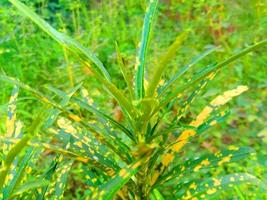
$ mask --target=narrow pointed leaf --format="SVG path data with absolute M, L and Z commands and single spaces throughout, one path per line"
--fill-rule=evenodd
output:
M 135 85 L 135 90 L 137 99 L 140 99 L 144 97 L 144 80 L 145 68 L 146 56 L 148 45 L 151 28 L 153 21 L 158 1 L 159 0 L 150 0 L 150 2 L 148 8 L 147 8 L 143 24 L 142 34 L 141 41 L 138 54 L 136 61 L 135 67 L 137 71 L 136 70 Z
M 22 178 L 29 161 L 31 158 L 33 153 L 33 149 L 31 148 L 29 149 L 28 149 L 26 153 L 23 157 L 19 165 L 15 171 L 13 178 L 8 185 L 5 192 L 6 194 L 5 193 L 6 198 L 8 198 L 12 195 L 13 191 L 15 188 L 20 182 Z
M 182 193 L 178 193 L 181 198 L 186 199 L 186 197 L 193 198 L 201 198 L 208 199 L 215 196 L 216 195 L 221 191 L 223 191 L 235 185 L 246 184 L 252 184 L 262 188 L 266 187 L 263 182 L 254 176 L 246 173 L 237 173 L 233 174 L 230 174 L 225 176 L 219 177 L 210 178 L 202 180 L 191 181 L 189 186 L 186 191 Z
M 197 128 L 199 127 L 206 122 L 210 115 L 213 113 L 214 109 L 225 104 L 229 101 L 234 97 L 239 95 L 246 91 L 249 88 L 246 86 L 239 86 L 235 89 L 224 92 L 222 95 L 217 96 L 215 99 L 210 102 L 210 105 L 206 106 L 198 115 L 195 120 L 192 121 L 189 125 L 194 127 Z M 172 144 L 167 147 L 167 153 L 163 155 L 162 154 L 162 159 L 160 164 L 159 165 L 156 170 L 158 175 L 162 174 L 174 159 L 176 154 L 186 145 L 189 139 L 197 134 L 197 131 L 193 129 L 189 129 L 184 131 L 179 135 L 179 136 Z M 153 184 L 155 183 L 158 177 L 153 179 Z
M 128 182 L 130 178 L 136 174 L 139 170 L 143 162 L 143 160 L 138 160 L 140 161 L 137 161 L 126 168 L 121 169 L 118 174 L 117 174 L 112 178 L 107 183 L 102 186 L 101 186 L 94 191 L 92 198 L 94 200 L 102 199 L 109 200 L 113 199 L 114 195 Z
M 131 100 L 135 99 L 134 98 L 134 93 L 132 85 L 132 81 L 130 75 L 130 73 L 129 68 L 127 71 L 127 67 L 121 54 L 119 48 L 117 41 L 115 44 L 116 46 L 117 58 L 120 69 L 121 72 L 125 81 L 127 86 L 127 90 L 129 91 Z
M 159 58 L 159 62 L 156 66 L 155 71 L 154 69 L 153 75 L 150 81 L 147 91 L 147 96 L 149 97 L 153 96 L 154 92 L 157 87 L 159 83 L 161 78 L 164 71 L 167 67 L 166 67 L 171 60 L 172 60 L 175 55 L 176 51 L 180 48 L 183 42 L 187 37 L 188 34 L 188 30 L 177 37 L 175 41 L 172 43 L 163 56 Z
M 95 76 L 102 84 L 115 98 L 118 102 L 128 113 L 132 118 L 134 115 L 134 108 L 131 103 L 126 99 L 122 93 L 115 85 L 111 83 L 110 76 L 100 60 L 89 50 L 81 45 L 71 38 L 66 36 L 62 33 L 60 33 L 53 28 L 47 23 L 43 20 L 24 4 L 17 0 L 10 0 L 10 2 L 20 10 L 23 14 L 27 16 L 54 39 L 66 48 L 67 48 L 80 58 L 85 65 L 86 66 L 90 66 L 89 61 L 92 61 L 97 67 L 96 69 L 92 68 Z
M 154 113 L 158 111 L 161 108 L 166 105 L 175 98 L 180 93 L 184 91 L 192 86 L 196 83 L 209 76 L 212 76 L 214 72 L 215 72 L 225 67 L 229 64 L 233 62 L 239 58 L 253 51 L 266 45 L 267 45 L 267 40 L 264 40 L 257 43 L 246 48 L 240 52 L 235 54 L 227 59 L 221 62 L 214 66 L 210 66 L 208 67 L 200 73 L 196 74 L 189 82 L 181 87 L 176 88 L 173 92 L 161 101 L 159 107 L 156 109 L 155 109 Z
M 234 162 L 249 156 L 250 155 L 255 152 L 254 150 L 248 147 L 241 147 L 241 148 L 233 146 L 229 146 L 228 149 L 214 153 L 215 154 L 206 155 L 194 160 L 189 160 L 182 164 L 175 166 L 169 171 L 164 175 L 159 178 L 159 180 L 158 184 L 161 184 L 165 182 L 178 177 L 181 178 L 188 177 L 190 174 L 199 172 L 199 171 L 207 169 L 218 166 L 218 167 L 231 162 Z
M 183 67 L 168 81 L 166 83 L 161 89 L 160 87 L 160 95 L 162 95 L 166 92 L 167 92 L 170 87 L 184 74 L 192 67 L 206 57 L 218 49 L 216 46 L 205 51 L 192 60 L 189 64 Z
M 9 170 L 13 161 L 17 155 L 21 152 L 24 147 L 25 149 L 25 147 L 30 139 L 30 137 L 26 136 L 25 136 L 17 142 L 11 149 L 8 153 L 5 160 L 4 161 L 2 167 L 1 165 L 0 174 L 0 190 L 2 189 L 5 182 L 6 177 Z
M 28 191 L 29 190 L 31 190 L 45 186 L 49 184 L 50 183 L 44 180 L 38 180 L 36 181 L 28 182 L 16 188 L 12 196 L 12 198 L 21 194 Z

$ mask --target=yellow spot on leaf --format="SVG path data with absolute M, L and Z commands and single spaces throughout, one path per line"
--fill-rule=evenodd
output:
M 72 126 L 71 121 L 67 120 L 63 118 L 59 118 L 61 119 L 57 120 L 57 123 L 60 128 L 64 129 L 64 130 L 66 133 L 75 134 L 77 133 L 77 130 Z
M 140 61 L 138 57 L 136 57 L 135 70 L 137 70 L 139 65 L 140 65 Z
M 222 155 L 223 154 L 219 151 L 214 154 L 216 157 L 221 157 Z
M 232 145 L 228 147 L 228 150 L 233 150 L 234 151 L 239 150 L 239 148 L 233 145 Z
M 46 97 L 42 97 L 41 100 L 45 103 L 49 103 L 49 101 Z
M 201 163 L 203 166 L 208 166 L 210 163 L 208 159 L 203 160 Z
M 27 174 L 30 174 L 32 170 L 32 168 L 31 167 L 27 167 L 25 171 L 26 171 Z
M 221 181 L 215 178 L 213 179 L 214 185 L 214 186 L 218 186 L 221 185 Z
M 174 159 L 174 155 L 171 153 L 166 153 L 168 154 L 164 154 L 162 159 L 162 163 L 164 166 L 168 166 L 170 162 Z
M 75 121 L 78 122 L 82 121 L 80 120 L 82 119 L 78 116 L 73 114 L 69 114 L 69 117 Z
M 156 172 L 154 173 L 150 182 L 151 187 L 153 185 L 154 185 L 158 178 L 160 174 L 158 171 L 154 171 Z
M 208 159 L 203 160 L 199 165 L 197 165 L 194 169 L 195 172 L 200 171 L 198 170 L 205 166 L 208 166 L 210 163 Z
M 188 187 L 191 189 L 196 190 L 197 186 L 195 183 L 193 183 Z
M 210 194 L 214 194 L 217 190 L 215 188 L 211 188 L 207 190 L 207 194 L 212 195 Z
M 79 141 L 73 144 L 75 144 L 75 145 L 81 148 L 82 148 L 82 143 L 83 142 Z
M 191 199 L 191 195 L 190 191 L 187 191 L 186 196 L 185 194 L 182 198 L 183 200 L 187 200 Z
M 216 120 L 214 120 L 209 124 L 212 126 L 216 125 L 217 124 Z
M 244 92 L 248 90 L 248 87 L 246 86 L 240 85 L 242 86 L 239 86 L 235 89 L 224 92 L 223 95 L 221 95 L 215 98 L 211 103 L 212 106 L 219 106 L 223 105 L 233 98 L 234 97 L 239 95 Z
M 127 170 L 123 169 L 121 169 L 119 173 L 119 176 L 124 179 L 125 178 L 126 178 L 128 174 Z
M 201 125 L 207 118 L 211 113 L 213 110 L 213 108 L 209 106 L 206 106 L 197 117 L 196 120 L 191 122 L 190 125 L 197 127 Z
M 220 161 L 218 163 L 219 166 L 222 165 L 222 164 L 230 161 L 232 157 L 232 154 L 229 154 L 229 155 L 225 157 Z

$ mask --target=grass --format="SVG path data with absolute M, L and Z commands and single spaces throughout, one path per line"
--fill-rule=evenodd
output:
M 27 182 L 20 186 L 18 178 L 15 189 L 6 189 L 5 198 L 9 198 L 13 195 L 34 195 L 40 199 L 44 195 L 60 198 L 63 194 L 66 198 L 82 198 L 94 194 L 94 198 L 112 198 L 117 192 L 118 198 L 149 198 L 153 199 L 172 198 L 193 198 L 204 194 L 210 196 L 217 194 L 214 198 L 224 198 L 228 194 L 217 187 L 214 177 L 218 177 L 221 187 L 228 188 L 232 195 L 242 199 L 246 198 L 264 199 L 264 191 L 259 187 L 239 186 L 250 190 L 244 195 L 236 184 L 245 181 L 265 185 L 259 179 L 266 183 L 266 152 L 263 147 L 264 142 L 258 134 L 264 127 L 264 100 L 266 96 L 264 72 L 266 72 L 265 41 L 252 46 L 246 44 L 261 41 L 266 33 L 266 10 L 259 1 L 241 2 L 231 2 L 230 6 L 224 2 L 214 3 L 210 1 L 203 3 L 182 2 L 178 4 L 173 2 L 159 3 L 159 9 L 154 15 L 156 3 L 152 2 L 145 19 L 142 33 L 143 14 L 147 3 L 136 1 L 128 1 L 123 4 L 114 0 L 109 4 L 101 2 L 90 5 L 82 1 L 69 2 L 65 0 L 61 7 L 43 2 L 32 6 L 55 27 L 72 36 L 72 39 L 56 32 L 16 1 L 12 0 L 17 7 L 54 38 L 62 47 L 53 42 L 24 18 L 17 17 L 17 11 L 7 3 L 3 2 L 1 23 L 6 27 L 1 48 L 1 79 L 17 85 L 22 89 L 18 102 L 17 116 L 25 121 L 26 133 L 25 137 L 31 137 L 28 145 L 49 159 L 43 160 L 35 154 L 30 164 L 35 174 L 39 174 L 42 181 L 33 179 L 33 175 L 25 176 Z M 249 86 L 250 90 L 231 103 L 231 113 L 220 114 L 217 110 L 211 110 L 212 115 L 201 110 L 207 111 L 208 102 L 214 103 L 211 98 L 241 84 Z M 221 167 L 221 163 L 239 159 L 246 155 L 254 152 L 250 147 L 234 148 L 230 144 L 253 147 L 257 153 L 254 157 L 257 161 L 251 159 Z M 10 87 L 6 84 L 1 95 L 2 113 L 5 113 Z M 242 86 L 223 94 L 224 103 L 212 107 L 221 106 L 246 87 Z M 18 159 L 24 156 L 26 161 L 30 158 L 29 147 L 25 147 L 27 151 L 15 150 Z M 212 81 L 205 77 L 226 64 L 227 68 L 221 70 Z M 224 149 L 226 144 L 230 146 L 217 161 L 212 156 L 220 149 Z M 4 153 L 2 157 L 2 166 L 9 166 L 9 156 Z M 179 151 L 191 136 L 195 136 L 196 131 L 198 136 L 185 146 L 185 150 Z M 90 145 L 97 145 L 91 142 L 92 137 L 97 143 L 98 151 L 94 152 Z M 142 34 L 140 49 L 136 60 L 135 53 Z M 202 156 L 191 164 L 186 158 L 192 158 Z M 196 172 L 198 180 L 194 180 L 188 173 Z M 235 58 L 249 52 L 249 54 L 230 64 Z M 210 171 L 203 169 L 199 175 L 198 170 L 207 166 L 212 166 Z M 80 189 L 75 193 L 72 188 L 74 184 L 78 184 Z M 0 131 L 6 133 L 5 123 L 1 123 Z M 185 169 L 184 178 L 174 178 Z M 46 166 L 45 170 L 37 170 L 41 162 Z M 99 12 L 94 9 L 99 7 L 107 12 Z M 75 40 L 92 50 L 86 49 L 74 41 Z M 9 78 L 9 75 L 18 78 L 21 82 Z M 155 93 L 158 84 L 164 87 Z M 175 158 L 173 148 L 180 152 Z M 113 97 L 103 91 L 103 85 Z M 33 96 L 42 101 L 44 105 L 32 98 Z M 68 173 L 60 174 L 61 167 Z M 236 175 L 235 171 L 241 171 L 246 173 Z M 135 76 L 136 80 L 133 88 L 131 84 Z M 235 182 L 235 187 L 231 190 L 231 182 Z M 248 173 L 255 174 L 258 178 L 247 175 Z M 11 14 L 14 21 L 8 23 Z M 52 14 L 53 9 L 57 10 L 57 15 Z M 194 84 L 204 78 L 199 85 Z M 198 94 L 203 95 L 193 101 Z M 24 193 L 28 189 L 35 192 Z M 198 70 L 209 65 L 205 70 Z M 34 87 L 29 88 L 24 82 Z M 230 54 L 235 55 L 227 60 Z M 25 168 L 26 164 L 17 167 Z M 171 195 L 168 191 L 176 192 Z M 91 52 L 97 52 L 96 56 Z M 13 32 L 15 26 L 17 31 Z

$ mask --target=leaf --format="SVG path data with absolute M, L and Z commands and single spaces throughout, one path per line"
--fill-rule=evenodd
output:
M 7 128 L 6 136 L 9 137 L 14 136 L 16 127 L 15 128 L 16 116 L 16 109 L 17 99 L 19 91 L 19 87 L 18 86 L 14 86 L 9 102 L 8 107 L 8 114 L 6 124 L 6 130 Z
M 88 64 L 88 60 L 92 61 L 97 67 L 97 69 L 92 68 L 95 76 L 102 84 L 115 98 L 119 103 L 128 113 L 132 117 L 134 117 L 135 108 L 132 105 L 122 93 L 115 85 L 111 83 L 110 76 L 103 65 L 103 63 L 89 50 L 81 45 L 71 38 L 57 31 L 33 12 L 24 4 L 17 0 L 9 0 L 13 5 L 17 7 L 22 13 L 28 17 L 55 40 L 68 49 L 80 58 L 86 66 L 91 65 Z
M 199 83 L 199 84 L 189 96 L 182 104 L 180 107 L 180 109 L 178 115 L 176 115 L 172 121 L 172 126 L 175 126 L 179 121 L 186 113 L 186 112 L 190 107 L 190 106 L 192 103 L 200 93 L 210 81 L 214 78 L 215 74 L 214 75 L 214 76 L 207 78 L 206 78 Z
M 121 55 L 118 44 L 117 42 L 115 43 L 116 47 L 117 59 L 119 64 L 120 70 L 122 74 L 127 86 L 127 90 L 129 91 L 131 100 L 133 100 L 134 96 L 134 93 L 132 85 L 132 81 L 130 75 L 130 73 L 129 68 L 127 71 L 126 65 L 125 65 L 123 57 Z
M 52 106 L 65 113 L 66 113 L 68 118 L 75 121 L 85 127 L 87 127 L 87 129 L 91 131 L 97 136 L 100 141 L 105 143 L 109 145 L 110 146 L 112 146 L 110 142 L 109 144 L 109 141 L 115 140 L 110 137 L 107 137 L 108 135 L 101 131 L 96 131 L 95 126 L 93 126 L 86 121 L 82 119 L 78 116 L 74 114 L 60 105 L 58 104 L 48 97 L 47 97 L 40 92 L 21 82 L 17 80 L 10 77 L 4 75 L 0 75 L 0 78 L 5 81 L 10 83 L 18 85 L 22 88 L 27 90 L 34 94 L 37 98 L 41 100 L 43 103 L 52 105 Z M 116 149 L 115 147 L 111 149 Z
M 259 42 L 246 48 L 240 52 L 235 54 L 227 59 L 221 62 L 214 66 L 210 66 L 206 68 L 202 71 L 194 76 L 193 77 L 189 82 L 181 87 L 177 87 L 176 89 L 172 91 L 172 93 L 165 97 L 164 100 L 161 101 L 160 104 L 157 109 L 155 109 L 153 114 L 155 113 L 161 108 L 166 105 L 180 93 L 184 91 L 192 86 L 197 82 L 198 82 L 207 77 L 212 76 L 213 76 L 214 72 L 215 72 L 221 69 L 234 61 L 250 52 L 255 50 L 267 44 L 267 39 Z
M 164 200 L 164 198 L 162 194 L 156 189 L 153 189 L 152 193 L 152 197 L 153 196 L 155 200 Z
M 166 92 L 167 92 L 170 87 L 185 73 L 192 67 L 203 59 L 207 56 L 209 55 L 218 49 L 216 46 L 205 51 L 196 57 L 192 59 L 192 61 L 187 65 L 183 67 L 168 81 L 164 85 L 160 90 L 159 95 L 161 96 Z
M 48 199 L 50 196 L 50 200 L 52 198 L 56 200 L 59 200 L 64 198 L 63 193 L 64 195 L 64 190 L 66 186 L 70 170 L 72 166 L 73 162 L 72 160 L 67 160 L 65 161 L 61 161 L 54 174 L 55 175 L 55 179 L 53 182 L 53 184 L 50 184 L 50 186 L 47 192 L 47 196 L 49 193 Z M 59 160 L 63 160 L 63 156 L 62 158 L 59 158 Z
M 163 56 L 159 58 L 159 63 L 156 67 L 154 71 L 147 90 L 147 95 L 148 97 L 152 97 L 157 86 L 158 86 L 161 77 L 168 64 L 175 55 L 176 51 L 180 48 L 183 42 L 187 37 L 188 33 L 188 31 L 184 32 L 180 35 L 176 37 L 175 41 L 169 46 L 166 52 Z
M 183 179 L 181 178 L 187 177 L 187 178 L 191 175 L 189 174 L 194 174 L 203 170 L 218 166 L 218 167 L 224 164 L 232 162 L 235 162 L 246 157 L 251 154 L 256 152 L 254 150 L 248 147 L 241 147 L 241 148 L 233 146 L 229 146 L 228 149 L 214 153 L 214 154 L 205 155 L 199 158 L 192 160 L 192 159 L 185 161 L 185 163 L 172 167 L 170 170 L 163 175 L 159 177 L 158 182 L 155 186 L 156 187 L 163 184 L 164 182 L 169 181 L 176 178 Z
M 60 96 L 62 99 L 60 103 L 61 106 L 63 107 L 67 106 L 71 98 L 82 85 L 82 83 L 72 88 L 71 89 L 68 93 L 63 92 L 57 89 L 50 86 L 46 87 L 57 94 L 60 94 Z M 50 127 L 55 121 L 60 113 L 60 110 L 59 110 L 55 108 L 49 112 L 49 116 L 45 123 L 44 124 L 44 129 L 46 129 Z
M 33 148 L 29 148 L 26 153 L 23 157 L 21 161 L 19 162 L 19 166 L 15 170 L 13 175 L 13 179 L 10 181 L 5 189 L 5 193 L 4 195 L 6 198 L 7 200 L 12 194 L 14 189 L 20 182 L 24 174 L 26 168 L 30 159 L 31 159 L 33 152 Z
M 234 97 L 240 95 L 240 94 L 248 89 L 247 86 L 238 86 L 236 89 L 230 90 L 223 93 L 223 95 L 220 95 L 210 102 L 210 105 L 206 106 L 198 115 L 195 120 L 192 121 L 189 125 L 193 127 L 195 127 L 191 129 L 184 130 L 179 136 L 172 144 L 167 147 L 167 151 L 166 153 L 162 155 L 162 159 L 161 162 L 157 168 L 156 173 L 158 175 L 162 174 L 172 161 L 174 160 L 175 156 L 187 142 L 189 139 L 197 134 L 197 131 L 194 128 L 197 128 L 196 129 L 205 123 L 205 122 L 212 113 L 214 109 L 225 104 L 229 101 Z M 154 177 L 152 183 L 151 182 L 152 186 L 156 181 L 158 177 Z M 207 125 L 209 125 L 214 122 L 211 122 Z M 224 113 L 222 113 L 223 117 Z
M 73 137 L 74 141 L 70 144 L 72 147 L 72 151 L 64 149 L 54 145 L 43 143 L 37 143 L 37 145 L 41 145 L 45 148 L 58 152 L 62 154 L 67 155 L 76 159 L 82 161 L 86 163 L 90 161 L 92 164 L 97 165 L 101 164 L 101 165 L 115 169 L 119 168 L 114 160 L 110 155 L 111 155 L 111 151 L 105 146 L 100 144 L 92 138 L 91 138 L 86 135 L 78 134 L 76 131 L 76 129 L 71 128 L 69 124 L 65 124 L 70 128 L 64 130 L 63 128 L 61 131 L 55 130 L 52 132 L 62 140 L 62 134 L 67 135 L 69 140 L 69 136 Z M 61 120 L 62 120 L 60 123 L 67 123 L 67 122 L 60 119 Z M 73 131 L 69 131 L 72 130 L 73 129 Z
M 93 192 L 92 199 L 95 200 L 103 199 L 108 200 L 112 199 L 117 192 L 128 182 L 131 177 L 137 173 L 144 160 L 145 159 L 140 159 L 140 160 L 135 162 L 129 166 L 124 168 L 120 170 L 118 174 L 117 174 L 113 177 L 106 183 L 98 188 Z
M 49 184 L 47 181 L 43 180 L 36 180 L 38 181 L 33 181 L 25 183 L 22 185 L 16 188 L 11 198 L 15 198 L 14 197 L 19 195 L 29 190 L 36 189 L 34 188 L 39 188 L 45 186 Z
M 151 28 L 153 22 L 158 0 L 150 0 L 150 2 L 148 8 L 147 8 L 143 24 L 142 34 L 140 46 L 137 58 L 136 57 L 136 62 L 135 66 L 136 70 L 135 85 L 136 98 L 139 99 L 143 98 L 145 94 L 144 93 L 144 80 L 145 66 L 146 56 Z
M 119 129 L 124 133 L 131 139 L 134 141 L 136 141 L 136 139 L 132 132 L 122 124 L 114 120 L 113 118 L 101 111 L 96 108 L 98 106 L 94 106 L 93 104 L 93 100 L 88 96 L 89 94 L 87 90 L 83 88 L 81 90 L 81 94 L 82 92 L 83 99 L 81 99 L 77 97 L 72 97 L 73 94 L 67 94 L 64 92 L 60 90 L 50 87 L 48 88 L 53 91 L 57 94 L 57 95 L 66 100 L 67 97 L 69 101 L 76 104 L 77 104 L 82 108 L 94 114 L 99 117 L 100 117 L 100 119 L 107 122 L 112 124 L 114 128 L 118 128 Z M 53 115 L 53 120 L 55 117 L 55 115 Z M 77 86 L 76 89 L 78 89 Z M 66 104 L 62 105 L 63 106 Z
M 210 105 L 206 106 L 198 115 L 195 120 L 193 120 L 189 125 L 197 128 L 205 122 L 211 114 L 214 109 L 225 104 L 229 101 L 234 97 L 239 95 L 248 89 L 247 86 L 238 86 L 236 89 L 230 90 L 223 93 L 223 95 L 220 95 L 210 102 Z M 176 140 L 177 143 L 174 143 L 171 148 L 172 150 L 170 151 L 179 152 L 181 148 L 185 145 L 188 139 L 196 134 L 196 131 L 192 130 L 188 129 L 190 130 L 185 130 Z
M 96 65 L 97 69 L 93 69 L 95 74 L 100 72 L 105 78 L 106 79 L 110 81 L 110 76 L 103 64 L 90 50 L 84 47 L 77 42 L 71 38 L 59 32 L 52 27 L 46 22 L 42 19 L 29 8 L 24 4 L 17 0 L 9 0 L 18 10 L 26 16 L 28 17 L 44 31 L 65 48 L 69 50 L 80 58 L 82 59 L 82 61 L 86 63 L 86 62 L 91 61 Z
M 13 161 L 15 158 L 22 150 L 27 144 L 31 137 L 25 136 L 17 142 L 11 149 L 8 153 L 4 161 L 2 167 L 1 165 L 0 174 L 0 192 L 1 190 L 2 189 L 5 182 L 6 177 L 9 170 Z
M 52 161 L 49 167 L 42 176 L 42 178 L 51 184 L 53 174 L 55 173 L 58 163 L 58 161 L 56 161 L 56 159 Z M 36 200 L 43 200 L 45 197 L 45 195 L 47 191 L 49 185 L 46 185 L 42 187 L 40 192 L 40 194 L 38 190 L 35 190 L 36 195 L 34 196 L 36 196 Z
M 74 97 L 71 101 L 76 103 L 82 108 L 90 112 L 91 112 L 100 117 L 106 121 L 110 122 L 113 126 L 119 129 L 128 136 L 131 140 L 136 141 L 135 135 L 127 128 L 122 124 L 116 121 L 108 115 L 101 111 L 97 109 L 93 106 L 91 106 L 83 101 L 76 97 Z
M 216 178 L 210 178 L 199 181 L 191 181 L 189 186 L 186 191 L 184 191 L 181 193 L 177 193 L 182 199 L 186 199 L 199 198 L 209 199 L 215 195 L 219 192 L 233 186 L 244 183 L 247 184 L 251 184 L 256 185 L 260 187 L 265 187 L 264 183 L 254 176 L 244 173 L 233 173 L 235 174 L 231 174 L 224 176 Z

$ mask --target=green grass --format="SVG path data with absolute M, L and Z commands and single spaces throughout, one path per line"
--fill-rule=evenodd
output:
M 15 145 L 16 158 L 26 162 L 17 166 L 26 181 L 21 184 L 19 179 L 13 179 L 13 189 L 6 187 L 5 197 L 15 195 L 27 195 L 26 190 L 31 190 L 28 194 L 41 199 L 43 195 L 59 198 L 63 195 L 67 199 L 82 199 L 92 195 L 97 199 L 103 194 L 105 199 L 110 198 L 119 191 L 118 196 L 127 198 L 141 198 L 162 199 L 187 197 L 190 186 L 186 181 L 194 181 L 199 188 L 195 191 L 190 190 L 190 195 L 212 194 L 215 190 L 220 192 L 214 199 L 225 199 L 229 194 L 240 199 L 263 199 L 267 196 L 262 188 L 245 185 L 237 186 L 240 176 L 244 176 L 245 182 L 261 180 L 260 186 L 266 184 L 266 138 L 266 68 L 267 62 L 266 45 L 251 52 L 220 70 L 212 81 L 205 79 L 200 84 L 206 85 L 204 90 L 193 82 L 205 77 L 210 71 L 200 71 L 211 63 L 211 68 L 224 65 L 224 61 L 232 55 L 237 55 L 251 45 L 265 39 L 267 27 L 267 10 L 262 1 L 223 1 L 219 2 L 165 1 L 159 3 L 155 15 L 153 4 L 143 26 L 143 18 L 149 1 L 124 1 L 114 0 L 107 3 L 103 1 L 73 1 L 61 0 L 59 4 L 49 1 L 22 1 L 35 9 L 37 13 L 54 27 L 72 37 L 64 39 L 47 26 L 42 28 L 60 44 L 55 42 L 6 1 L 0 2 L 0 26 L 4 28 L 0 35 L 0 59 L 1 79 L 19 85 L 21 89 L 17 104 L 17 118 L 24 122 L 24 135 L 31 138 L 29 146 L 19 150 Z M 232 145 L 249 147 L 240 150 L 246 153 L 257 152 L 248 159 L 222 166 L 212 162 L 210 170 L 203 170 L 192 178 L 205 178 L 205 181 L 194 180 L 185 172 L 184 178 L 174 179 L 165 182 L 163 178 L 174 176 L 169 169 L 179 173 L 184 166 L 190 174 L 202 160 L 203 154 L 212 160 L 212 156 L 216 151 Z M 229 103 L 229 112 L 221 116 L 217 111 L 199 127 L 193 127 L 190 124 L 214 97 L 230 89 L 236 88 L 237 85 L 247 85 L 249 90 Z M 156 162 L 152 161 L 162 153 L 159 146 L 174 142 L 182 131 L 192 128 L 201 134 L 189 141 L 170 166 L 166 167 L 160 156 Z M 0 131 L 2 139 L 6 132 L 6 116 L 9 98 L 12 86 L 1 80 L 0 97 Z M 226 174 L 232 174 L 220 179 L 226 187 L 234 177 L 236 186 L 225 191 L 216 188 L 209 177 L 219 177 Z M 179 77 L 175 82 L 170 82 L 169 90 L 159 88 L 158 99 L 154 96 L 158 83 L 165 84 L 174 77 Z M 97 140 L 99 147 L 98 154 L 92 153 L 91 142 L 82 140 L 83 136 Z M 13 153 L 8 154 L 1 152 L 1 166 L 9 166 Z M 154 187 L 148 184 L 153 174 L 161 173 Z M 186 162 L 186 158 L 200 157 L 195 166 Z M 120 175 L 111 178 L 106 171 L 107 166 Z M 214 119 L 218 124 L 203 133 Z M 15 82 L 4 75 L 18 78 L 22 82 Z M 35 16 L 30 15 L 34 22 L 42 26 Z M 89 50 L 77 45 L 73 40 L 77 41 Z M 26 83 L 37 90 L 30 89 L 22 83 Z M 71 132 L 72 138 L 62 132 Z M 33 171 L 25 176 L 24 170 Z M 154 15 L 154 22 L 150 21 L 150 15 Z M 250 177 L 245 174 L 252 174 L 259 179 Z M 151 169 L 149 176 L 144 168 Z M 166 150 L 167 155 L 172 155 L 172 151 Z M 246 173 L 237 177 L 236 172 Z M 38 173 L 40 180 L 33 180 Z M 81 130 L 83 134 L 77 134 L 75 130 Z M 60 174 L 62 168 L 68 173 Z M 205 189 L 205 183 L 209 184 L 209 189 Z M 57 123 L 52 115 L 58 117 Z M 147 161 L 143 155 L 152 159 Z M 44 166 L 40 171 L 37 166 Z M 106 86 L 107 94 L 102 86 Z M 164 156 L 168 160 L 172 156 Z M 183 94 L 176 98 L 179 92 Z M 27 9 L 24 14 L 29 15 Z M 136 62 L 136 55 L 140 62 Z M 168 193 L 175 190 L 175 194 Z M 190 78 L 194 81 L 188 82 Z M 73 190 L 75 184 L 77 189 Z

